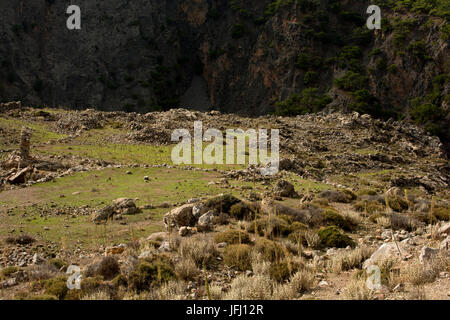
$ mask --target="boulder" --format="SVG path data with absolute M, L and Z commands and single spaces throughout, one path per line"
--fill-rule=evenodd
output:
M 372 265 L 378 265 L 387 259 L 400 259 L 400 252 L 401 254 L 401 258 L 404 258 L 410 255 L 409 254 L 410 246 L 405 243 L 401 243 L 389 242 L 382 245 L 374 252 L 370 258 L 365 261 L 363 265 L 363 269 L 365 269 Z
M 274 196 L 285 197 L 294 198 L 298 197 L 298 195 L 294 187 L 290 182 L 283 180 L 278 180 L 273 190 L 273 194 Z
M 138 212 L 138 210 L 135 203 L 132 199 L 126 198 L 118 198 L 120 199 L 113 200 L 113 202 L 115 209 L 116 213 L 121 214 L 134 214 Z
M 111 205 L 109 205 L 107 206 L 96 211 L 96 212 L 92 220 L 93 222 L 98 223 L 106 221 L 110 219 L 114 216 L 115 212 L 115 207 Z
M 198 221 L 198 226 L 200 230 L 207 231 L 212 229 L 214 225 L 214 221 L 215 213 L 213 210 L 211 210 L 201 216 Z
M 202 203 L 199 203 L 194 206 L 192 210 L 193 214 L 196 218 L 200 218 L 200 216 L 209 211 L 207 207 Z
M 196 224 L 198 219 L 194 216 L 193 211 L 194 204 L 186 204 L 176 208 L 165 214 L 163 221 L 166 229 L 173 228 L 179 228 L 183 226 L 188 226 L 192 227 Z
M 137 213 L 139 211 L 136 205 L 132 199 L 126 198 L 120 198 L 113 201 L 113 205 L 109 205 L 96 211 L 96 212 L 92 221 L 96 223 L 104 222 L 112 218 L 114 215 L 133 214 Z

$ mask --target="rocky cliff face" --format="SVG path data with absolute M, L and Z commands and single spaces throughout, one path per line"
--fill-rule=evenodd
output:
M 21 100 L 29 104 L 61 105 L 76 108 L 94 107 L 105 110 L 147 111 L 182 106 L 205 110 L 211 108 L 223 111 L 259 114 L 276 110 L 282 114 L 296 114 L 314 111 L 325 107 L 352 110 L 382 116 L 407 117 L 425 125 L 429 131 L 448 140 L 449 68 L 449 11 L 447 2 L 436 0 L 423 5 L 421 1 L 375 1 L 382 9 L 382 30 L 370 31 L 365 26 L 369 1 L 303 0 L 250 0 L 142 0 L 78 1 L 82 14 L 82 30 L 70 32 L 66 27 L 66 2 L 55 0 L 29 0 L 1 2 L 0 49 L 0 100 Z M 332 99 L 321 99 L 325 94 Z

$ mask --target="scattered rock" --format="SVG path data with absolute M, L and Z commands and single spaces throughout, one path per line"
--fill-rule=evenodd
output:
M 436 257 L 439 252 L 439 249 L 436 249 L 425 246 L 421 250 L 419 257 L 421 263 L 429 262 L 431 260 L 435 257 Z

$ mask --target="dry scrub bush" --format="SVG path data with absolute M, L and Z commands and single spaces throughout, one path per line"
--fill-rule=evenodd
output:
M 178 251 L 183 239 L 183 238 L 177 235 L 173 235 L 173 233 L 170 237 L 169 246 L 172 251 Z
M 212 285 L 210 286 L 209 287 L 209 291 L 210 299 L 213 300 L 222 300 L 223 298 L 223 294 L 224 294 L 221 286 L 217 285 Z
M 304 268 L 293 275 L 290 281 L 290 285 L 294 293 L 297 294 L 302 293 L 308 291 L 312 289 L 314 285 L 315 276 L 313 272 L 310 270 L 306 268 Z
M 347 210 L 340 213 L 346 219 L 352 224 L 355 226 L 357 226 L 361 225 L 364 221 L 363 217 L 357 212 Z
M 312 289 L 314 286 L 315 279 L 314 277 L 314 273 L 307 269 L 302 270 L 297 272 L 291 277 L 290 282 L 284 284 L 274 283 L 273 292 L 273 299 L 278 300 L 290 300 L 298 298 L 301 294 Z
M 198 267 L 203 267 L 204 263 L 208 264 L 213 258 L 217 254 L 217 250 L 215 245 L 213 241 L 210 237 L 203 235 L 184 239 L 181 243 L 178 250 L 180 255 L 184 258 L 189 258 L 193 260 Z
M 242 271 L 250 270 L 251 266 L 251 246 L 244 244 L 235 244 L 226 247 L 224 254 L 224 263 L 229 266 L 233 266 L 237 268 Z
M 85 295 L 80 299 L 82 300 L 111 300 L 110 294 L 104 291 L 98 291 L 93 293 Z
M 198 270 L 197 266 L 192 258 L 184 258 L 186 259 L 181 259 L 181 261 L 177 262 L 175 266 L 175 272 L 178 278 L 184 280 L 193 280 L 197 277 L 199 273 L 199 268 Z
M 442 255 L 439 255 L 423 265 L 418 259 L 416 259 L 401 269 L 401 279 L 406 282 L 408 282 L 415 286 L 419 286 L 424 284 L 433 282 L 441 271 L 448 271 L 450 264 L 450 259 Z
M 253 277 L 248 277 L 245 275 L 240 275 L 233 280 L 231 284 L 231 288 L 225 296 L 224 300 L 267 300 L 272 299 L 272 295 L 274 283 L 269 276 L 261 275 L 257 275 Z
M 185 300 L 186 298 L 186 290 L 187 286 L 185 282 L 183 281 L 169 281 L 161 286 L 158 292 L 159 292 L 159 299 L 162 300 Z
M 317 234 L 316 232 L 309 230 L 305 232 L 304 236 L 307 243 L 310 248 L 318 248 L 320 245 L 320 238 Z
M 251 255 L 252 267 L 253 273 L 256 275 L 264 275 L 268 277 L 271 264 L 270 262 L 264 260 L 262 254 L 255 251 L 253 251 Z
M 339 274 L 340 272 L 350 270 L 354 268 L 361 268 L 364 261 L 370 257 L 373 252 L 372 248 L 364 247 L 360 247 L 353 250 L 341 252 L 337 254 L 331 258 L 331 268 L 334 273 Z
M 138 294 L 136 291 L 129 291 L 125 292 L 122 298 L 122 300 L 158 300 L 159 298 L 159 294 L 157 289 L 153 289 L 151 290 L 142 292 Z
M 379 217 L 376 219 L 376 223 L 382 227 L 387 228 L 391 227 L 391 220 L 387 217 Z
M 297 297 L 291 287 L 290 284 L 275 284 L 273 291 L 272 299 L 275 300 L 292 300 L 296 298 Z
M 367 287 L 365 279 L 352 279 L 349 283 L 342 291 L 342 295 L 345 300 L 371 300 L 373 297 L 374 292 Z
M 224 231 L 215 235 L 214 239 L 216 243 L 221 243 L 225 242 L 229 244 L 246 244 L 250 242 L 250 238 L 248 233 L 242 231 L 229 229 L 229 230 Z
M 52 278 L 54 278 L 58 272 L 58 270 L 53 264 L 46 263 L 39 265 L 35 265 L 31 267 L 30 266 L 29 272 L 30 280 L 46 280 Z

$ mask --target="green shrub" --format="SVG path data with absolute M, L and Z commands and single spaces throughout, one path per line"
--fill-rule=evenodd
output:
M 47 295 L 51 295 L 56 296 L 59 300 L 63 300 L 65 297 L 68 291 L 67 282 L 67 277 L 62 276 L 60 277 L 49 279 L 44 281 L 45 290 L 45 294 Z
M 364 26 L 365 27 L 361 27 L 354 29 L 351 38 L 352 41 L 360 45 L 365 46 L 369 45 L 371 42 L 373 38 L 373 30 L 371 30 Z
M 354 193 L 349 193 L 344 191 L 344 190 L 340 191 L 336 190 L 325 190 L 320 193 L 320 197 L 326 199 L 330 202 L 349 203 L 356 198 L 356 194 L 355 196 Z
M 309 85 L 314 82 L 317 81 L 318 77 L 318 73 L 313 71 L 309 71 L 305 74 L 304 79 L 304 83 L 305 85 Z
M 277 0 L 268 4 L 265 11 L 265 15 L 268 17 L 271 17 L 277 13 L 280 8 L 285 7 L 289 5 L 294 1 L 292 0 Z
M 284 282 L 290 278 L 291 276 L 296 270 L 293 270 L 293 266 L 284 261 L 280 261 L 282 262 L 272 263 L 269 269 L 269 274 L 272 279 L 279 282 Z
M 356 226 L 355 226 L 353 222 L 340 214 L 336 211 L 332 209 L 326 209 L 321 213 L 324 217 L 327 224 L 333 225 L 338 227 L 346 231 L 350 231 L 355 229 Z
M 263 238 L 258 238 L 256 242 L 255 243 L 255 251 L 261 254 L 262 254 L 262 258 L 267 261 L 272 262 L 279 261 L 285 258 L 286 254 L 286 253 L 281 246 L 281 245 L 274 241 Z
M 432 212 L 432 213 L 436 219 L 445 221 L 449 221 L 450 219 L 450 208 L 439 207 L 435 207 Z
M 249 243 L 250 241 L 249 233 L 238 230 L 226 230 L 226 231 L 219 233 L 215 235 L 214 239 L 216 243 L 220 243 L 225 242 L 229 244 L 242 244 Z
M 230 216 L 238 220 L 253 220 L 254 218 L 254 213 L 245 203 L 241 202 L 235 204 L 231 206 L 230 211 Z
M 234 266 L 242 271 L 251 270 L 251 247 L 246 244 L 233 244 L 235 245 L 230 245 L 226 247 L 224 254 L 224 263 L 229 266 Z
M 431 59 L 431 57 L 427 54 L 427 50 L 425 42 L 422 40 L 417 40 L 419 41 L 414 41 L 410 43 L 407 47 L 407 50 L 411 52 L 415 57 L 422 61 L 426 61 Z
M 440 107 L 430 103 L 426 103 L 428 104 L 423 104 L 413 107 L 411 111 L 411 116 L 416 123 L 420 124 L 424 124 L 429 121 L 435 121 L 439 119 L 442 115 L 443 113 Z
M 97 274 L 101 275 L 105 280 L 109 280 L 112 279 L 119 274 L 120 274 L 120 268 L 119 264 L 116 259 L 112 256 L 108 256 L 104 258 L 103 258 L 99 265 L 97 269 Z
M 398 212 L 402 212 L 408 209 L 409 208 L 409 204 L 404 198 L 396 196 L 392 197 L 389 197 L 388 200 L 389 207 L 393 210 Z
M 167 265 L 163 263 L 157 262 L 153 264 L 146 262 L 141 262 L 138 266 L 134 272 L 130 275 L 129 279 L 129 283 L 132 289 L 136 290 L 138 293 L 144 291 L 148 290 L 152 287 L 154 287 L 171 280 L 175 280 L 176 278 L 174 271 Z
M 384 205 L 377 201 L 371 200 L 363 200 L 355 203 L 353 206 L 357 211 L 361 212 L 365 212 L 369 214 L 386 211 Z
M 242 24 L 236 24 L 232 26 L 231 33 L 233 39 L 238 39 L 243 37 L 246 31 L 246 29 L 244 25 Z
M 124 286 L 122 287 L 126 287 L 128 285 L 128 281 L 126 277 L 122 274 L 118 274 L 112 281 L 112 284 L 117 287 Z
M 450 24 L 447 23 L 442 27 L 441 32 L 441 39 L 445 41 L 448 41 L 450 38 Z
M 324 227 L 320 229 L 317 233 L 320 239 L 321 243 L 324 247 L 331 247 L 344 248 L 348 246 L 354 247 L 355 245 L 354 241 L 349 237 L 341 232 L 339 228 L 334 226 L 327 226 L 329 227 Z
M 55 268 L 59 270 L 66 269 L 68 266 L 68 264 L 64 261 L 62 259 L 56 258 L 52 258 L 54 259 L 49 260 L 49 263 L 54 266 L 55 266 Z
M 82 291 L 83 295 L 88 295 L 94 293 L 94 292 L 99 290 L 103 285 L 103 279 L 102 277 L 98 275 L 94 277 L 90 277 L 82 278 L 80 286 Z
M 322 68 L 323 62 L 322 58 L 316 55 L 310 54 L 306 52 L 302 51 L 297 57 L 296 66 L 301 69 L 306 70 L 313 68 L 318 69 Z
M 301 95 L 296 94 L 292 94 L 289 98 L 282 102 L 276 102 L 276 115 L 289 116 L 300 115 L 308 113 L 317 112 L 321 110 L 328 104 L 333 100 L 325 95 L 321 95 L 318 88 L 308 88 L 302 91 Z
M 335 84 L 340 88 L 347 91 L 356 91 L 364 88 L 367 87 L 368 83 L 368 77 L 352 71 L 348 71 L 342 78 L 335 79 Z
M 9 277 L 12 274 L 18 271 L 19 271 L 19 267 L 13 266 L 8 266 L 10 267 L 5 267 L 5 268 L 1 270 L 1 274 L 5 277 Z
M 398 72 L 398 68 L 396 64 L 392 64 L 388 66 L 387 69 L 388 72 L 395 74 Z
M 255 224 L 256 226 L 256 230 L 260 236 L 288 236 L 292 232 L 291 228 L 288 223 L 284 220 L 280 218 L 276 217 L 263 217 L 249 224 L 247 228 L 247 232 L 254 233 L 255 231 Z

